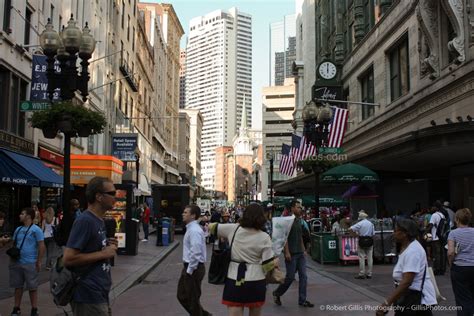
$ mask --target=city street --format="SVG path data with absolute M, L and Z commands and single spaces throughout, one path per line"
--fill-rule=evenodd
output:
M 297 303 L 298 283 L 294 283 L 290 289 L 282 298 L 283 305 L 279 307 L 273 303 L 270 290 L 267 290 L 266 303 L 263 310 L 263 315 L 376 315 L 369 310 L 384 300 L 393 288 L 393 283 L 391 276 L 393 266 L 389 264 L 374 266 L 374 276 L 372 280 L 357 280 L 353 278 L 358 268 L 355 264 L 350 266 L 330 265 L 322 266 L 308 257 L 308 299 L 315 304 L 315 309 L 306 309 L 299 307 Z M 187 315 L 179 303 L 176 297 L 177 284 L 182 267 L 182 246 L 180 245 L 141 282 L 111 302 L 114 315 L 154 315 L 159 311 L 161 315 Z M 220 303 L 224 286 L 209 285 L 206 276 L 202 284 L 202 293 L 201 303 L 207 310 L 215 315 L 226 315 L 226 307 Z M 454 305 L 450 279 L 445 276 L 438 279 L 441 293 L 448 298 L 441 306 Z M 455 315 L 455 312 L 442 311 L 433 313 L 435 315 Z M 276 285 L 270 285 L 269 289 L 273 289 Z M 210 250 L 208 256 L 208 265 L 210 260 Z M 183 236 L 178 236 L 179 240 Z

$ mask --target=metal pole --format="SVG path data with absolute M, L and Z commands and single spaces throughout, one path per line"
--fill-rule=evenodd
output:
M 255 200 L 259 199 L 258 198 L 258 177 L 259 175 L 258 170 L 256 170 L 255 175 Z
M 315 214 L 318 219 L 319 217 L 319 172 L 317 172 L 313 171 L 315 176 L 315 206 L 316 214 Z
M 273 152 L 270 159 L 270 201 L 273 205 L 273 177 L 274 161 Z
M 380 106 L 380 104 L 378 103 L 361 102 L 355 101 L 334 100 L 332 100 L 316 98 L 315 100 L 318 101 L 320 101 L 332 103 L 341 103 L 348 104 L 363 105 Z
M 70 167 L 71 163 L 70 158 L 71 136 L 67 133 L 64 133 L 64 158 L 63 181 L 63 197 L 62 201 L 63 213 L 63 217 L 62 221 L 66 224 L 63 231 L 64 235 L 64 242 L 67 242 L 67 239 L 69 236 L 73 221 L 73 217 L 71 213 L 70 206 Z

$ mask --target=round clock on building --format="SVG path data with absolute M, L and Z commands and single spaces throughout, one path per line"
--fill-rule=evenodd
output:
M 321 77 L 321 78 L 329 80 L 335 78 L 335 77 L 337 73 L 337 68 L 335 64 L 329 61 L 325 61 L 320 64 L 318 68 L 319 74 Z

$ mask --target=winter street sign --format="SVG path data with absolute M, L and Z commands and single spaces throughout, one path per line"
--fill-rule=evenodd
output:
M 22 101 L 20 105 L 20 110 L 21 112 L 34 111 L 45 110 L 50 108 L 51 107 L 51 103 L 42 101 Z

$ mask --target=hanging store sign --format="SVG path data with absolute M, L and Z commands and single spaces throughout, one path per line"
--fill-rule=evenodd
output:
M 321 86 L 313 85 L 312 90 L 312 99 L 323 99 L 328 101 L 329 102 L 332 100 L 343 100 L 343 91 L 342 86 L 339 85 L 335 86 Z
M 112 156 L 113 156 L 123 161 L 131 161 L 135 162 L 137 159 L 135 152 L 137 147 L 138 139 L 138 134 L 134 133 L 123 133 L 119 134 L 112 134 Z
M 2 147 L 23 153 L 34 155 L 34 143 L 28 140 L 0 130 L 0 147 Z

